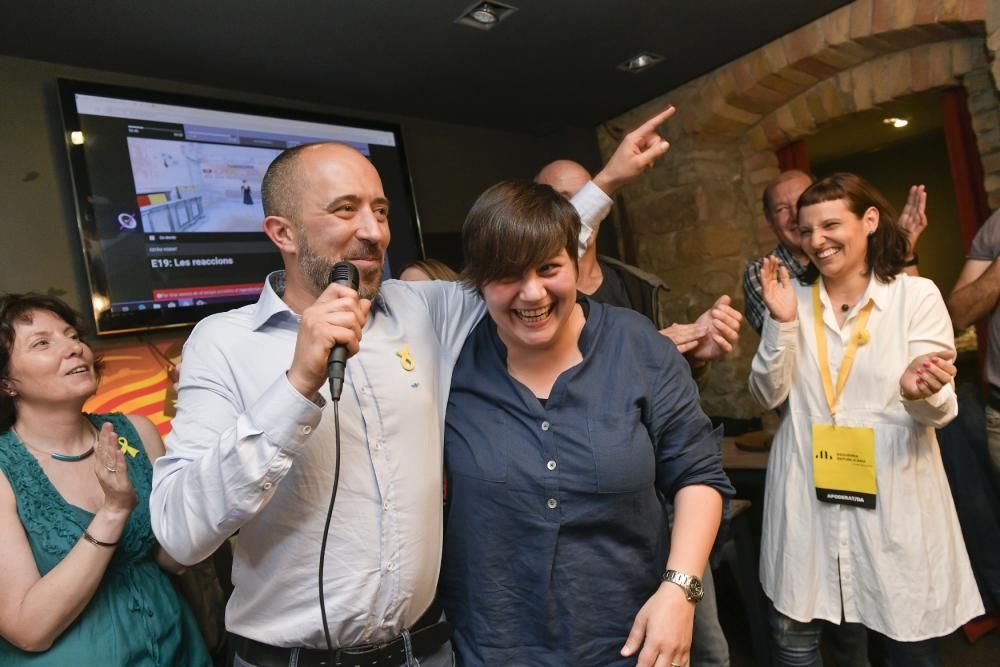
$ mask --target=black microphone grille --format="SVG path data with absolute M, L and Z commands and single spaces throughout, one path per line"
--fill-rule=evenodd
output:
M 344 285 L 356 290 L 358 289 L 359 281 L 359 274 L 355 265 L 347 261 L 340 261 L 333 266 L 330 272 L 329 282 Z

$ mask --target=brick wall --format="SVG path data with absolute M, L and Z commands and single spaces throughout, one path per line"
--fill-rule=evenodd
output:
M 1000 61 L 991 57 L 1000 44 L 1000 0 L 858 0 L 714 71 L 607 122 L 597 134 L 605 158 L 612 152 L 622 131 L 635 126 L 670 102 L 679 110 L 663 132 L 673 147 L 659 165 L 625 190 L 620 200 L 629 224 L 628 252 L 641 267 L 659 274 L 672 288 L 668 312 L 676 321 L 691 321 L 723 293 L 731 294 L 738 309 L 742 310 L 741 272 L 749 260 L 771 251 L 776 241 L 763 216 L 760 203 L 764 186 L 779 173 L 775 149 L 811 134 L 832 120 L 867 109 L 892 99 L 935 88 L 958 85 L 966 87 L 991 207 L 1000 206 L 1000 110 L 996 83 L 1000 78 Z M 709 414 L 745 417 L 761 413 L 746 392 L 746 378 L 759 338 L 747 328 L 735 353 L 713 365 L 701 395 Z

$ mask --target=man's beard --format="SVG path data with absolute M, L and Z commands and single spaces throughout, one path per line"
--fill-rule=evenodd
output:
M 330 272 L 336 261 L 321 256 L 314 252 L 308 240 L 304 234 L 300 234 L 298 244 L 298 266 L 308 282 L 312 285 L 317 295 L 323 292 L 329 284 Z M 361 298 L 372 299 L 378 293 L 382 279 L 382 255 L 373 244 L 360 242 L 351 246 L 344 252 L 343 259 L 373 259 L 379 261 L 379 267 L 371 269 L 359 270 L 359 294 Z

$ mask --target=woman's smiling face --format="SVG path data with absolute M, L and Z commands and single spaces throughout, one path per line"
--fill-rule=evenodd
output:
M 825 278 L 833 278 L 858 272 L 867 274 L 868 235 L 878 228 L 879 210 L 871 206 L 860 218 L 849 209 L 845 199 L 837 199 L 817 203 L 800 208 L 798 212 L 802 249 Z
M 499 336 L 507 348 L 522 351 L 546 349 L 561 341 L 576 303 L 576 291 L 577 269 L 565 249 L 538 266 L 527 269 L 521 276 L 509 279 L 491 281 L 483 286 L 482 292 L 487 309 L 497 326 Z

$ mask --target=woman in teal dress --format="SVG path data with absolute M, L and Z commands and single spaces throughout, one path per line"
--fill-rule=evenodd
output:
M 82 406 L 98 387 L 99 365 L 89 347 L 80 340 L 77 316 L 64 302 L 44 295 L 0 295 L 0 472 L 0 642 L 0 665 L 204 667 L 212 664 L 190 611 L 178 597 L 164 570 L 176 572 L 181 568 L 157 544 L 150 526 L 148 503 L 154 459 L 163 454 L 163 445 L 155 426 L 143 416 L 82 414 Z

